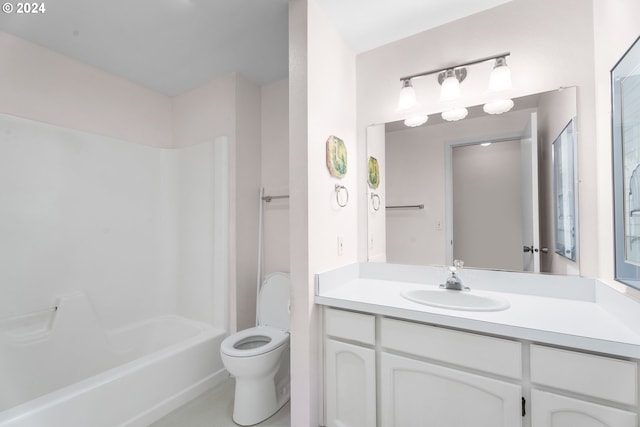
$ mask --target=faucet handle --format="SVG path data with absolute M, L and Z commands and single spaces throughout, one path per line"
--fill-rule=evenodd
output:
M 464 261 L 460 260 L 454 260 L 453 263 L 455 268 L 458 269 L 462 269 L 464 265 Z

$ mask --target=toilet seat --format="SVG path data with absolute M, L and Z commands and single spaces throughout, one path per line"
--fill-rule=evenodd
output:
M 289 338 L 288 332 L 275 328 L 267 326 L 259 326 L 247 329 L 238 332 L 224 339 L 221 345 L 221 351 L 225 354 L 232 357 L 248 357 L 255 356 L 269 352 L 285 344 Z M 265 337 L 271 341 L 249 348 L 236 348 L 237 345 L 243 341 L 250 342 L 252 337 L 259 341 Z

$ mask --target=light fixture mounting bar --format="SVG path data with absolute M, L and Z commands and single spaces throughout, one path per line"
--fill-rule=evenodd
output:
M 506 52 L 501 54 L 490 56 L 460 64 L 454 66 L 450 66 L 429 71 L 407 76 L 400 78 L 400 81 L 405 81 L 410 80 L 414 78 L 421 77 L 442 72 L 447 70 L 456 69 L 496 59 L 505 57 L 510 56 L 510 52 Z

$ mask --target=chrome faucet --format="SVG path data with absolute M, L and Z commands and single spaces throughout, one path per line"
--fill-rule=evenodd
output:
M 462 260 L 454 260 L 454 265 L 449 267 L 450 275 L 445 282 L 445 284 L 441 284 L 440 287 L 449 290 L 456 290 L 460 291 L 465 290 L 470 290 L 470 288 L 463 286 L 462 281 L 456 274 L 457 270 L 462 268 L 464 264 Z

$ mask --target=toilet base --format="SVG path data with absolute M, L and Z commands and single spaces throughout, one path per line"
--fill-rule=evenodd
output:
M 288 375 L 275 382 L 274 378 L 248 379 L 236 378 L 233 419 L 236 424 L 243 426 L 249 426 L 257 424 L 265 420 L 273 415 L 289 401 L 290 395 L 289 377 Z

